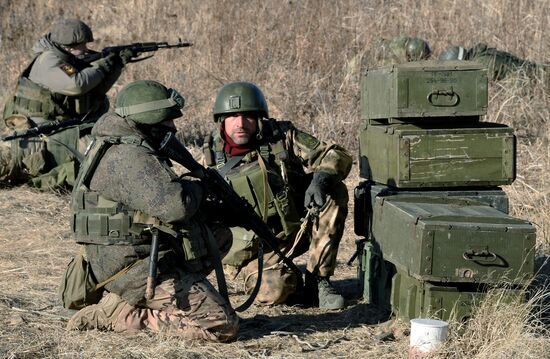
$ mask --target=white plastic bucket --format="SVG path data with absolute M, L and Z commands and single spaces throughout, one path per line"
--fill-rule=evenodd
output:
M 447 339 L 448 333 L 448 323 L 444 321 L 431 319 L 423 319 L 417 318 L 410 321 L 411 325 L 410 340 L 410 348 L 415 352 L 425 353 L 431 351 L 439 346 Z

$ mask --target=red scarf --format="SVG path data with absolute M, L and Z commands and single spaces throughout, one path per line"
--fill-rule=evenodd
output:
M 239 145 L 234 142 L 229 135 L 226 134 L 225 130 L 222 125 L 221 134 L 222 132 L 222 138 L 224 146 L 224 152 L 231 157 L 236 156 L 243 155 L 251 151 L 255 150 L 256 146 L 255 142 L 255 138 L 256 137 L 252 136 L 247 144 Z

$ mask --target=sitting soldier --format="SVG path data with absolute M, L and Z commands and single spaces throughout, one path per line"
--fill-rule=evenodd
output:
M 214 120 L 220 127 L 204 141 L 204 164 L 217 169 L 239 195 L 247 199 L 280 240 L 280 250 L 292 259 L 309 250 L 305 287 L 307 304 L 329 309 L 344 308 L 344 298 L 338 293 L 329 280 L 335 271 L 338 248 L 343 232 L 347 213 L 348 193 L 343 181 L 350 171 L 352 160 L 348 152 L 338 145 L 325 143 L 310 135 L 297 129 L 289 121 L 279 121 L 269 118 L 267 103 L 261 90 L 252 83 L 234 82 L 223 86 L 216 97 L 213 113 Z M 272 251 L 266 254 L 262 282 L 257 299 L 260 303 L 269 304 L 283 303 L 297 290 L 295 273 L 281 263 Z M 251 232 L 239 227 L 233 227 L 233 247 L 224 259 L 224 263 L 243 275 L 247 290 L 253 290 L 258 271 L 258 238 Z M 299 220 L 303 217 L 309 218 L 303 223 Z

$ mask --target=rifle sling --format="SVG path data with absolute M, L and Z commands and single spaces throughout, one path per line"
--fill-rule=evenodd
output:
M 255 299 L 260 289 L 261 284 L 262 280 L 264 259 L 263 261 L 264 254 L 263 249 L 263 245 L 262 241 L 259 241 L 258 246 L 258 268 L 257 279 L 254 287 L 250 295 L 246 301 L 233 310 L 237 312 L 243 312 L 251 306 Z
M 240 163 L 240 162 L 244 157 L 244 155 L 237 155 L 239 156 L 234 156 L 229 159 L 221 168 L 217 169 L 218 173 L 223 177 L 225 178 L 226 174 L 232 169 Z
M 201 225 L 202 228 L 206 235 L 206 244 L 208 251 L 211 256 L 216 276 L 218 287 L 218 291 L 223 298 L 229 303 L 229 299 L 226 281 L 222 265 L 221 256 L 217 243 L 213 235 L 210 230 L 205 227 L 207 226 Z

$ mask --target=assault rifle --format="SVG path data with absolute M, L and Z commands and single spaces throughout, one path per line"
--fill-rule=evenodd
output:
M 134 54 L 150 52 L 155 52 L 160 49 L 164 49 L 188 47 L 192 46 L 193 44 L 189 42 L 182 42 L 180 38 L 176 44 L 170 44 L 167 42 L 154 42 L 134 43 L 126 45 L 107 47 L 98 52 L 93 52 L 78 56 L 79 59 L 89 63 L 100 59 L 106 57 L 110 54 L 115 53 L 119 53 L 127 49 L 133 52 Z M 130 61 L 131 62 L 138 62 L 152 57 L 153 55 L 148 56 Z
M 278 240 L 267 225 L 246 200 L 238 195 L 219 173 L 214 169 L 204 167 L 195 160 L 185 147 L 176 137 L 174 133 L 169 132 L 164 138 L 159 147 L 159 151 L 183 166 L 190 171 L 189 175 L 201 179 L 207 188 L 213 192 L 214 196 L 222 202 L 223 206 L 227 208 L 233 213 L 238 213 L 241 220 L 241 226 L 254 232 L 260 239 L 265 244 L 276 254 L 279 256 L 283 263 L 291 269 L 297 276 L 297 287 L 302 289 L 303 283 L 302 272 L 292 261 L 281 252 L 277 244 Z
M 80 125 L 86 123 L 86 115 L 82 118 L 75 118 L 67 120 L 56 120 L 47 122 L 31 128 L 14 132 L 14 134 L 6 136 L 1 139 L 4 141 L 8 141 L 16 139 L 23 138 L 37 137 L 41 135 L 46 135 L 54 133 L 66 128 L 73 126 Z

